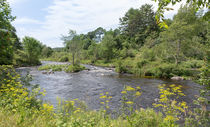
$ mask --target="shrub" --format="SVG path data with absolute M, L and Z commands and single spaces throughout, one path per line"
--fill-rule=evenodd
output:
M 137 61 L 137 66 L 138 68 L 142 68 L 144 65 L 148 64 L 148 61 L 146 60 L 142 60 L 138 62 Z
M 68 62 L 69 60 L 68 56 L 62 56 L 59 60 L 59 62 Z
M 48 70 L 57 71 L 62 71 L 63 69 L 64 68 L 68 66 L 69 65 L 64 64 L 60 65 L 49 64 L 42 66 L 41 66 L 37 69 L 41 71 L 42 70 L 47 70 L 50 71 Z
M 182 66 L 186 68 L 201 68 L 204 64 L 205 63 L 201 60 L 188 60 L 190 61 L 186 61 L 180 64 L 182 65 Z
M 70 65 L 63 70 L 68 73 L 71 72 L 78 72 L 86 69 L 85 68 L 85 67 L 81 65 L 75 64 L 77 65 Z
M 121 60 L 120 59 L 117 63 L 117 67 L 116 67 L 115 71 L 119 73 L 126 73 L 128 71 L 126 67 L 122 64 Z

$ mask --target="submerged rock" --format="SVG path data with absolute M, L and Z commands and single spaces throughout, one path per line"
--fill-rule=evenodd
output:
M 184 78 L 183 77 L 175 76 L 170 79 L 175 80 L 184 80 Z

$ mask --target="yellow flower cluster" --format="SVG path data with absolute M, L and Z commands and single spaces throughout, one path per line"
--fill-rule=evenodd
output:
M 174 120 L 172 121 L 178 120 L 178 116 L 181 115 L 181 112 L 185 113 L 188 108 L 186 102 L 178 102 L 175 100 L 182 96 L 186 96 L 182 93 L 181 88 L 183 86 L 178 85 L 174 85 L 174 84 L 167 86 L 164 84 L 160 86 L 159 85 L 160 95 L 159 103 L 154 103 L 153 105 L 156 107 L 161 107 L 165 113 L 166 115 L 165 120 Z
M 112 97 L 113 96 L 109 96 L 109 92 L 105 92 L 105 95 L 104 93 L 100 93 L 100 97 L 99 97 L 101 100 L 100 104 L 102 104 L 102 107 L 105 109 L 109 109 L 110 108 L 109 105 L 110 100 Z

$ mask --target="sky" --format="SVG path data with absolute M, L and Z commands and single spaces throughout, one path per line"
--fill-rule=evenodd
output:
M 63 47 L 63 43 L 61 39 L 61 35 L 67 35 L 69 29 L 76 30 L 78 34 L 85 33 L 92 31 L 99 27 L 102 27 L 108 30 L 112 28 L 113 29 L 119 27 L 119 18 L 123 17 L 130 7 L 137 8 L 144 4 L 152 4 L 155 12 L 157 9 L 157 5 L 154 1 L 148 0 L 8 0 L 9 3 L 12 10 L 12 15 L 16 16 L 16 20 L 12 23 L 15 27 L 17 31 L 17 35 L 21 38 L 28 36 L 33 37 L 40 41 L 44 44 L 51 47 Z M 176 14 L 180 4 L 178 4 L 172 7 L 175 10 L 171 11 L 165 12 L 165 18 L 172 18 L 174 14 Z

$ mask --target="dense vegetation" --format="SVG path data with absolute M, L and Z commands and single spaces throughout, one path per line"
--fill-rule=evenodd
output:
M 132 8 L 128 10 L 124 17 L 120 18 L 120 27 L 116 29 L 107 31 L 100 27 L 93 31 L 89 32 L 86 34 L 78 34 L 74 31 L 70 30 L 68 35 L 63 37 L 65 48 L 58 51 L 54 51 L 52 55 L 44 60 L 63 61 L 72 61 L 73 63 L 84 63 L 93 64 L 101 66 L 106 66 L 115 67 L 117 72 L 124 73 L 132 73 L 141 76 L 150 76 L 162 78 L 169 78 L 175 76 L 191 77 L 196 75 L 198 70 L 204 64 L 203 60 L 209 59 L 210 39 L 209 31 L 210 27 L 209 22 L 203 19 L 204 14 L 202 10 L 196 12 L 196 7 L 190 4 L 182 6 L 172 20 L 170 19 L 165 20 L 169 28 L 161 28 L 156 24 L 155 13 L 152 6 L 146 4 L 137 9 Z
M 44 45 L 40 42 L 34 38 L 30 37 L 24 37 L 21 42 L 17 35 L 16 36 L 16 31 L 14 27 L 12 26 L 11 22 L 15 20 L 15 19 L 16 18 L 11 15 L 11 10 L 6 0 L 0 0 L 0 37 L 1 35 L 0 42 L 0 65 L 6 65 L 25 66 L 36 65 L 40 64 L 40 56 L 48 57 L 52 54 L 52 50 L 51 48 Z

